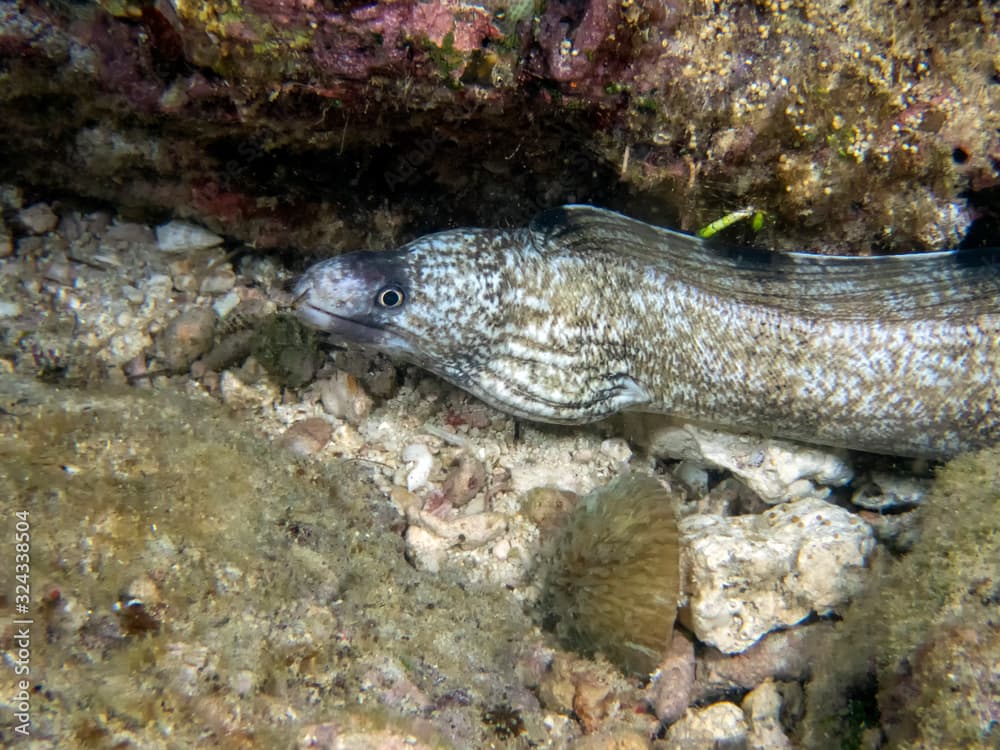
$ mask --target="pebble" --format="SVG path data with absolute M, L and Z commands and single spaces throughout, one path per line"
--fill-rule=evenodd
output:
M 193 295 L 197 292 L 199 284 L 198 278 L 194 274 L 188 273 L 177 273 L 172 276 L 173 282 L 173 289 L 176 291 Z
M 141 290 L 134 286 L 130 285 L 123 285 L 120 289 L 121 296 L 133 304 L 138 305 L 142 304 L 145 300 L 145 295 Z
M 105 270 L 112 269 L 119 269 L 124 265 L 117 255 L 110 253 L 97 253 L 90 258 L 91 262 L 100 266 Z
M 57 229 L 57 233 L 70 243 L 75 243 L 82 238 L 83 230 L 79 214 L 75 212 L 64 213 L 60 220 Z
M 446 549 L 437 536 L 418 526 L 412 525 L 407 528 L 405 535 L 405 541 L 407 552 L 407 559 L 411 561 L 416 569 L 431 574 L 438 574 L 448 558 Z
M 484 464 L 473 457 L 463 453 L 451 465 L 442 486 L 442 491 L 445 501 L 456 507 L 463 507 L 482 490 L 486 482 L 486 470 Z
M 780 719 L 783 700 L 774 681 L 766 680 L 745 696 L 741 706 L 748 723 L 748 735 L 747 750 L 790 750 L 793 746 L 784 731 Z
M 167 253 L 178 253 L 217 247 L 223 243 L 223 238 L 200 226 L 182 221 L 174 220 L 156 227 L 155 233 L 157 246 L 160 251 Z
M 0 300 L 0 319 L 12 318 L 17 316 L 21 313 L 21 308 L 19 303 L 15 301 Z
M 153 245 L 156 241 L 154 233 L 148 225 L 129 222 L 117 222 L 110 225 L 106 230 L 102 238 L 104 242 L 109 242 L 129 244 Z
M 695 677 L 695 649 L 693 640 L 685 632 L 675 629 L 670 646 L 653 677 L 647 692 L 647 698 L 657 717 L 663 725 L 669 725 L 677 721 L 685 712 L 692 702 Z
M 330 711 L 335 718 L 320 723 L 307 725 L 300 730 L 293 746 L 297 750 L 360 750 L 366 748 L 383 748 L 387 750 L 431 750 L 446 746 L 443 742 L 435 740 L 435 732 L 430 721 L 422 718 L 406 720 L 397 717 L 395 713 L 356 710 L 354 714 L 343 711 Z
M 575 493 L 554 487 L 539 487 L 527 491 L 519 498 L 520 512 L 543 532 L 549 532 L 563 525 L 570 512 L 579 500 L 579 496 Z
M 915 512 L 891 513 L 883 513 L 876 511 L 861 510 L 857 515 L 872 526 L 879 541 L 897 553 L 911 549 L 920 540 L 921 528 L 919 514 Z
M 410 523 L 431 533 L 445 544 L 445 549 L 456 547 L 463 550 L 476 549 L 496 540 L 507 530 L 508 518 L 501 513 L 487 512 L 459 516 L 451 519 L 441 518 L 433 514 L 411 507 L 406 514 Z
M 115 367 L 116 369 L 152 347 L 152 339 L 140 330 L 133 328 L 123 328 L 121 333 L 111 335 L 107 340 L 106 344 L 99 352 L 99 359 Z
M 240 263 L 240 273 L 258 286 L 264 288 L 273 288 L 280 285 L 278 266 L 272 258 L 251 256 L 245 256 Z
M 111 223 L 111 214 L 106 211 L 96 211 L 86 216 L 86 227 L 88 232 L 95 237 L 100 237 L 106 232 Z
M 218 340 L 204 356 L 193 363 L 191 367 L 192 376 L 199 379 L 211 372 L 217 372 L 247 359 L 251 355 L 254 333 L 253 329 L 245 329 L 221 336 Z
M 628 462 L 631 458 L 633 452 L 627 441 L 622 438 L 610 438 L 603 441 L 600 446 L 601 453 L 610 458 L 618 464 L 623 464 Z
M 338 370 L 329 378 L 319 383 L 319 393 L 321 402 L 325 411 L 332 416 L 345 420 L 351 424 L 358 425 L 367 416 L 372 406 L 372 400 L 361 385 L 358 379 L 346 372 Z
M 516 461 L 505 467 L 510 469 L 511 478 L 510 487 L 514 492 L 523 493 L 538 487 L 548 486 L 582 494 L 593 488 L 593 482 L 582 472 L 569 472 L 563 467 L 562 458 L 539 463 Z
M 160 667 L 174 688 L 184 695 L 195 695 L 200 675 L 208 660 L 209 652 L 205 646 L 175 641 L 166 646 L 160 661 Z
M 55 229 L 59 220 L 58 216 L 47 203 L 36 203 L 19 211 L 17 217 L 20 224 L 30 233 L 36 235 L 43 235 Z
M 686 460 L 680 462 L 673 470 L 673 474 L 687 489 L 692 497 L 702 497 L 708 492 L 709 478 L 708 472 L 704 467 L 693 461 Z
M 225 370 L 219 379 L 219 392 L 223 402 L 232 408 L 256 410 L 267 408 L 277 400 L 279 394 L 275 391 L 274 387 L 267 383 L 259 383 L 255 386 L 247 383 L 241 377 L 230 370 Z
M 166 297 L 169 293 L 172 286 L 171 278 L 167 274 L 153 273 L 145 282 L 142 286 L 146 291 L 146 293 L 153 296 Z
M 239 697 L 246 697 L 252 694 L 255 689 L 255 675 L 253 671 L 248 669 L 242 669 L 235 672 L 230 682 L 230 686 Z
M 47 280 L 66 286 L 72 286 L 76 276 L 72 269 L 68 260 L 64 258 L 56 258 L 48 265 L 43 272 L 43 277 Z
M 615 693 L 616 671 L 607 661 L 595 662 L 563 652 L 556 652 L 548 671 L 543 677 L 538 688 L 538 696 L 543 706 L 549 710 L 575 714 L 583 726 L 585 732 L 592 732 L 620 707 Z
M 746 513 L 762 512 L 768 508 L 748 487 L 735 477 L 729 476 L 716 484 L 706 493 L 698 498 L 697 505 L 697 513 L 725 516 L 742 515 Z
M 852 503 L 868 510 L 876 511 L 912 507 L 920 504 L 932 485 L 932 480 L 917 477 L 903 476 L 884 471 L 874 470 L 863 480 L 858 482 L 858 488 L 852 496 Z
M 213 342 L 216 319 L 213 310 L 205 308 L 192 308 L 180 314 L 171 321 L 157 340 L 159 356 L 170 370 L 177 371 L 186 370 L 200 356 L 208 351 Z
M 302 420 L 290 426 L 280 440 L 286 448 L 299 455 L 306 456 L 316 454 L 328 444 L 333 434 L 332 426 L 324 419 L 317 417 Z
M 15 254 L 21 257 L 25 257 L 37 255 L 42 253 L 44 247 L 44 243 L 42 238 L 38 236 L 24 236 L 16 240 L 16 249 Z
M 224 264 L 212 269 L 202 280 L 199 288 L 200 294 L 224 294 L 230 291 L 235 287 L 236 281 L 236 276 L 235 272 L 230 264 Z
M 149 372 L 146 357 L 140 354 L 134 357 L 130 360 L 122 365 L 122 371 L 133 383 L 141 387 L 145 387 L 149 385 L 148 380 L 143 377 Z
M 162 603 L 162 595 L 158 585 L 147 575 L 141 575 L 129 583 L 125 589 L 129 598 L 140 600 L 147 606 L 157 605 Z
M 220 320 L 224 319 L 228 315 L 238 306 L 241 300 L 238 292 L 233 288 L 229 293 L 213 302 L 212 308 Z
M 647 733 L 630 730 L 613 729 L 584 736 L 572 743 L 571 750 L 648 750 L 650 746 Z
M 494 554 L 494 549 L 503 542 L 508 529 L 508 516 L 494 512 L 483 512 L 449 518 L 444 518 L 420 508 L 419 498 L 404 496 L 405 490 L 397 488 L 392 494 L 393 499 L 404 511 L 408 525 L 404 538 L 406 556 L 416 569 L 430 573 L 439 573 L 445 566 L 456 572 L 474 563 L 478 572 L 495 581 L 502 581 L 502 585 L 512 585 L 524 575 L 521 567 L 502 560 Z M 515 557 L 508 549 L 507 558 Z
M 716 750 L 721 747 L 743 748 L 747 745 L 748 727 L 743 711 L 734 703 L 723 701 L 706 707 L 689 709 L 680 720 L 667 729 L 663 745 L 657 745 L 667 750 Z

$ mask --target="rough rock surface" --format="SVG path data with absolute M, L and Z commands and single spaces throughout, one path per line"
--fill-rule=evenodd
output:
M 681 521 L 682 570 L 686 570 L 688 605 L 681 613 L 681 621 L 688 625 L 699 639 L 729 654 L 743 651 L 772 629 L 797 624 L 811 614 L 826 614 L 846 604 L 861 588 L 866 562 L 876 543 L 872 529 L 850 512 L 814 498 L 780 505 L 762 514 L 724 518 L 697 514 Z
M 34 737 L 23 747 L 77 747 L 109 742 L 120 747 L 196 747 L 210 736 L 248 748 L 287 747 L 297 735 L 305 747 L 477 747 L 496 740 L 495 728 L 480 715 L 493 706 L 543 722 L 536 700 L 519 685 L 512 668 L 534 627 L 517 603 L 497 589 L 462 592 L 445 578 L 421 575 L 404 561 L 395 512 L 350 466 L 301 461 L 275 443 L 244 431 L 240 423 L 205 396 L 186 397 L 173 391 L 59 389 L 7 375 L 0 380 L 0 399 L 6 416 L 0 426 L 0 509 L 7 520 L 22 512 L 32 532 L 30 680 L 43 688 L 32 693 L 30 708 Z M 18 678 L 12 669 L 0 670 L 0 709 L 9 717 Z M 454 640 L 451 624 L 476 619 L 482 639 Z M 0 745 L 19 747 L 9 723 L 0 728 Z M 12 566 L 0 571 L 1 590 L 14 592 Z M 10 654 L 15 630 L 0 629 L 0 648 Z
M 783 699 L 773 681 L 767 680 L 747 694 L 741 704 L 748 723 L 748 730 L 747 750 L 790 750 L 793 746 L 782 728 L 780 717 Z
M 922 502 L 932 483 L 929 478 L 911 477 L 901 477 L 885 471 L 872 471 L 859 483 L 852 496 L 852 503 L 869 510 L 884 512 L 889 510 L 917 506 Z
M 809 498 L 824 499 L 829 495 L 831 487 L 843 486 L 850 482 L 854 473 L 843 451 L 805 446 L 794 442 L 751 435 L 741 435 L 677 422 L 671 418 L 653 414 L 629 413 L 622 416 L 626 432 L 641 443 L 652 455 L 663 458 L 682 459 L 702 465 L 729 470 L 768 504 L 772 504 Z
M 266 247 L 323 248 L 382 243 L 445 224 L 522 221 L 540 208 L 580 199 L 611 204 L 693 231 L 731 208 L 755 207 L 774 220 L 763 244 L 863 252 L 876 248 L 934 248 L 957 243 L 998 180 L 1000 19 L 989 3 L 900 4 L 889 0 L 838 5 L 822 1 L 693 3 L 610 0 L 464 3 L 457 0 L 327 3 L 300 0 L 56 3 L 28 0 L 0 5 L 0 180 L 16 174 L 37 186 L 108 200 L 156 218 L 197 218 L 213 230 Z
M 688 710 L 683 717 L 668 729 L 663 743 L 657 745 L 665 750 L 714 750 L 719 747 L 744 747 L 747 740 L 748 730 L 747 722 L 743 712 L 738 706 L 729 702 L 719 702 L 703 708 L 693 708 Z
M 862 729 L 876 737 L 883 733 L 888 747 L 994 749 L 1000 739 L 1000 565 L 1000 526 L 1000 450 L 996 447 L 958 458 L 936 471 L 936 482 L 916 512 L 921 523 L 921 538 L 906 555 L 879 554 L 864 595 L 856 600 L 834 632 L 821 659 L 815 659 L 812 679 L 807 688 L 807 707 L 801 735 L 805 747 L 835 747 L 852 741 Z
M 802 681 L 808 679 L 817 654 L 824 653 L 823 645 L 833 637 L 833 625 L 829 622 L 818 622 L 768 634 L 747 650 L 737 654 L 726 654 L 713 647 L 707 647 L 699 655 L 693 696 L 700 702 L 735 692 L 751 689 L 769 679 L 781 681 Z

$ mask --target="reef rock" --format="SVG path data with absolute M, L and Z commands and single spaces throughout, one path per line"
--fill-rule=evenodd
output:
M 625 430 L 646 448 L 651 455 L 662 458 L 683 459 L 689 465 L 716 467 L 729 470 L 768 504 L 773 504 L 810 498 L 825 499 L 832 488 L 848 484 L 855 474 L 842 452 L 831 448 L 808 446 L 790 441 L 721 431 L 687 423 L 678 423 L 671 418 L 656 414 L 630 413 L 623 416 Z
M 670 750 L 713 750 L 719 747 L 744 747 L 747 739 L 748 729 L 744 713 L 735 704 L 728 702 L 720 702 L 706 707 L 689 709 L 684 716 L 667 730 L 664 747 Z
M 846 604 L 861 588 L 866 562 L 876 543 L 871 527 L 846 510 L 815 499 L 783 504 L 762 514 L 726 518 L 699 514 L 687 517 L 681 522 L 682 570 L 687 570 L 688 606 L 679 617 L 701 641 L 729 654 L 744 651 L 773 628 L 794 625 L 812 614 L 827 614 Z
M 302 0 L 56 3 L 28 0 L 0 5 L 0 168 L 0 181 L 17 175 L 37 189 L 111 201 L 162 219 L 166 213 L 263 247 L 336 248 L 385 243 L 449 223 L 520 223 L 540 208 L 578 200 L 602 203 L 691 230 L 715 220 L 726 207 L 752 205 L 772 220 L 764 244 L 864 252 L 876 245 L 902 249 L 942 247 L 962 239 L 979 205 L 999 182 L 1000 19 L 985 5 L 973 3 L 901 4 L 887 0 L 843 5 L 807 0 L 794 3 L 727 1 L 695 4 L 607 0 L 467 3 L 456 0 L 326 3 Z

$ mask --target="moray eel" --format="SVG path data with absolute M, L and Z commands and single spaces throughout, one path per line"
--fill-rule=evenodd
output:
M 944 457 L 998 441 L 1000 430 L 1000 248 L 868 257 L 839 257 L 730 248 L 593 207 L 570 205 L 540 213 L 528 227 L 512 229 L 459 229 L 428 235 L 392 251 L 350 253 L 313 265 L 297 283 L 297 312 L 304 322 L 332 334 L 336 341 L 364 345 L 427 369 L 505 412 L 532 421 L 575 424 L 595 421 L 624 410 L 656 412 L 731 431 L 746 431 L 818 444 L 905 456 Z

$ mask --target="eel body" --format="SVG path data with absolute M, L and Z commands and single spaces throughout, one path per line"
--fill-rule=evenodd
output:
M 336 340 L 370 347 L 430 370 L 499 409 L 533 421 L 584 424 L 626 410 L 657 412 L 721 428 L 896 455 L 943 457 L 997 442 L 1000 430 L 1000 249 L 983 249 L 854 258 L 727 248 L 594 207 L 573 205 L 543 212 L 528 227 L 513 229 L 459 229 L 428 235 L 390 252 L 352 252 L 315 265 L 298 281 L 298 314 L 307 323 L 332 334 Z

